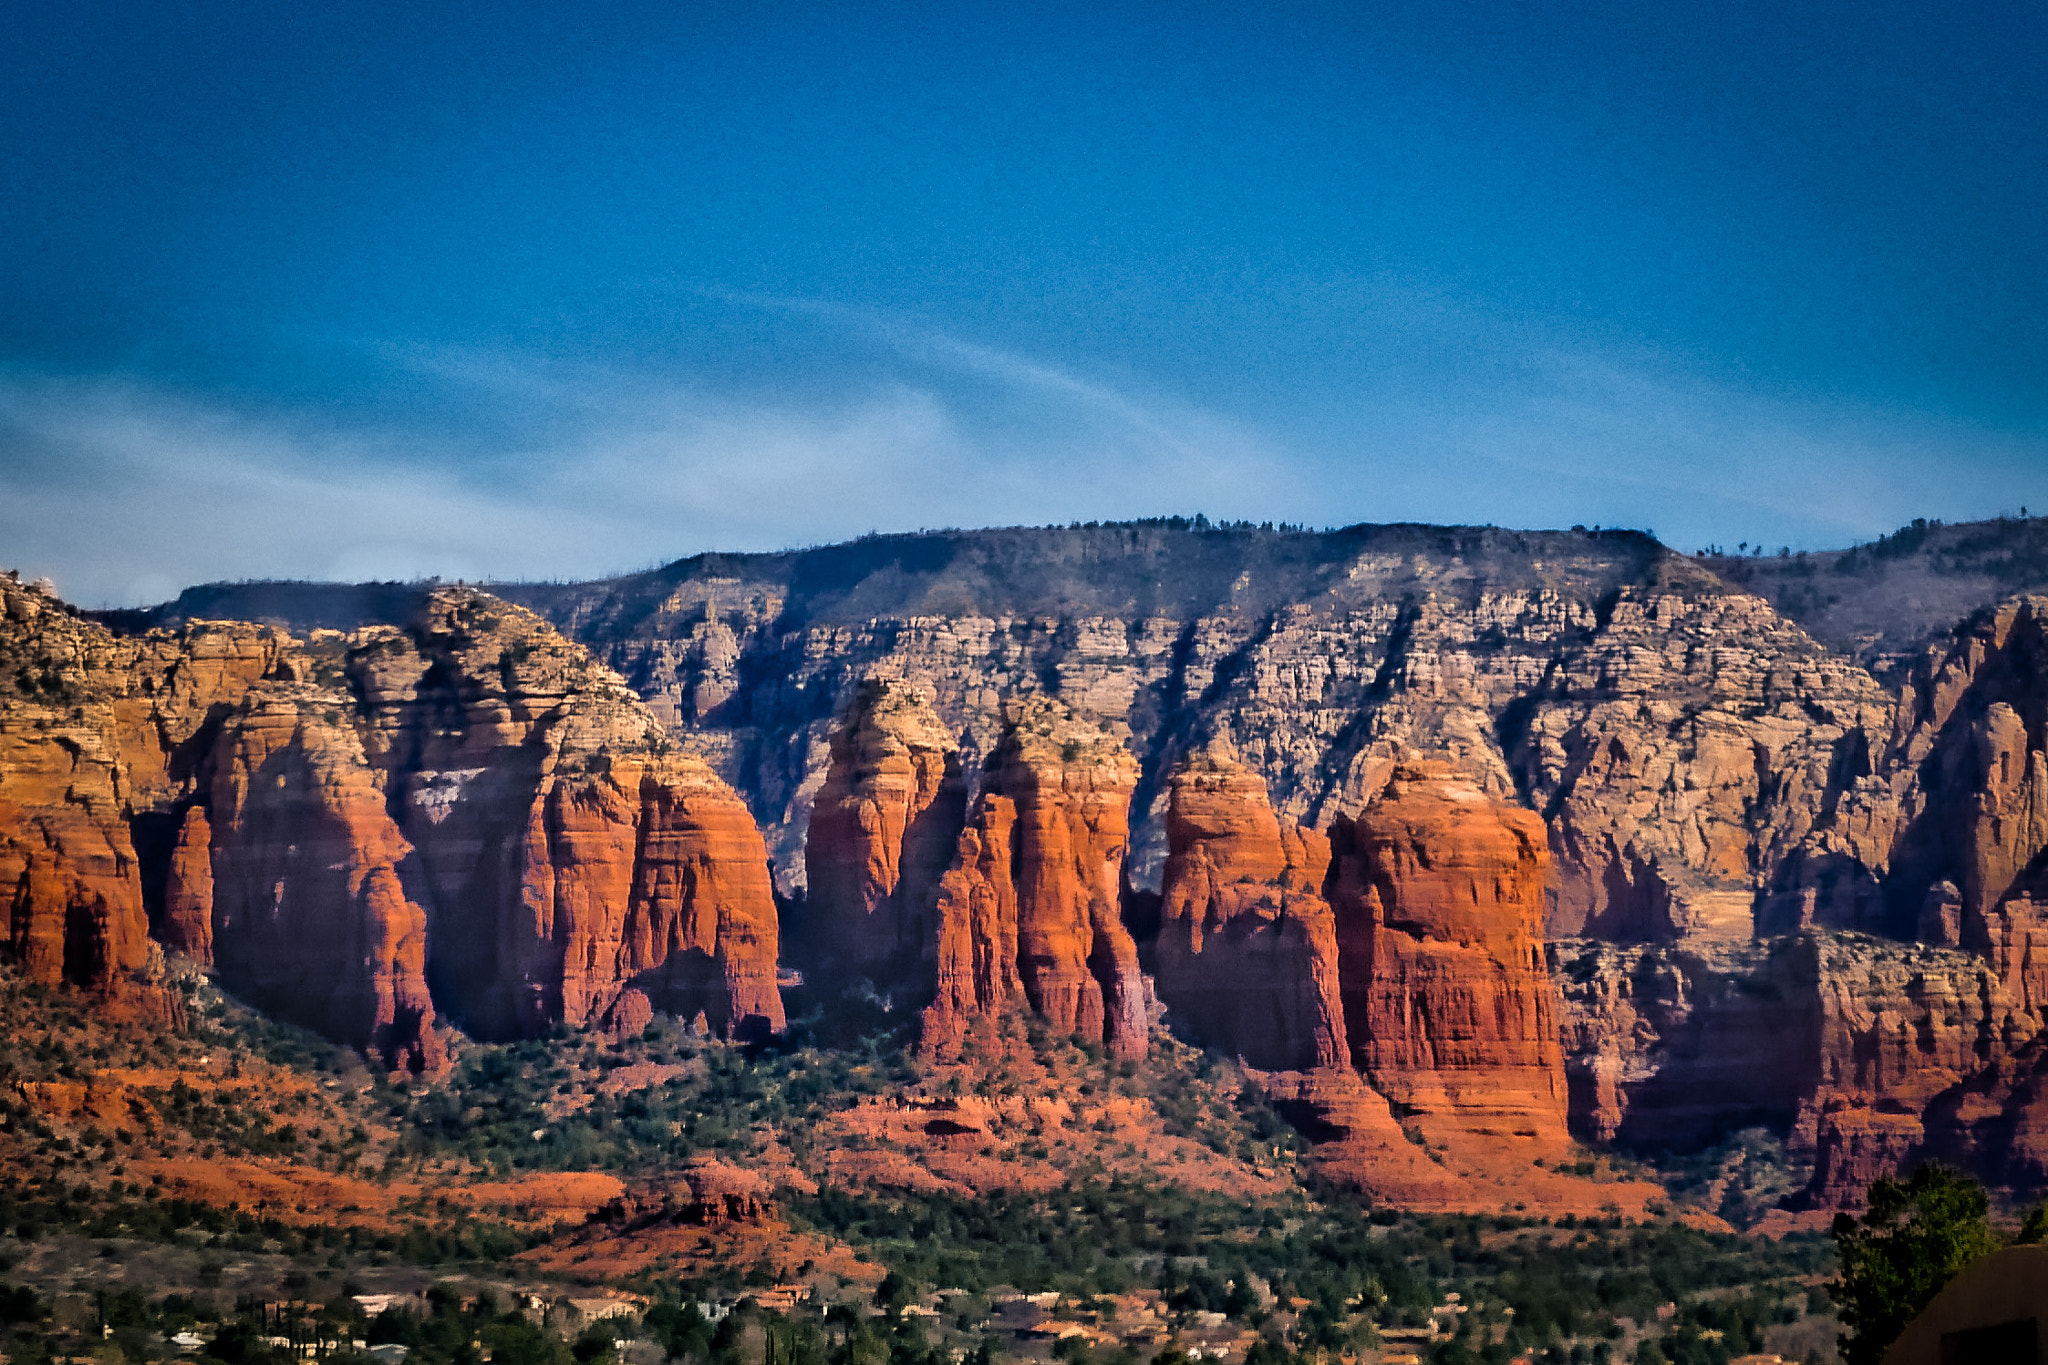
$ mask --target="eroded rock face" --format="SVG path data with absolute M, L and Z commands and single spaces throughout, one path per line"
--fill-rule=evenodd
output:
M 942 877 L 936 900 L 937 929 L 935 999 L 923 1017 L 926 1040 L 955 1047 L 972 1020 L 990 1018 L 1023 998 L 1017 960 L 1018 920 L 1017 890 L 1011 874 L 1017 807 L 1008 797 L 983 792 L 961 834 L 954 863 Z
M 407 629 L 375 628 L 349 641 L 344 668 L 359 699 L 366 749 L 414 846 L 430 925 L 428 970 L 438 999 L 464 1025 L 487 1037 L 520 1036 L 602 1021 L 626 992 L 729 1032 L 780 1030 L 785 1021 L 775 983 L 779 935 L 765 849 L 744 804 L 700 762 L 679 754 L 623 682 L 532 614 L 479 592 L 435 591 Z
M 1741 1129 L 1756 1127 L 1787 1133 L 1816 1089 L 1820 1028 L 1816 936 L 1737 944 L 1617 945 L 1589 939 L 1558 940 L 1546 946 L 1553 980 L 1559 985 L 1572 1126 L 1585 1137 L 1648 1150 L 1689 1150 Z
M 1821 931 L 1741 945 L 1621 947 L 1578 939 L 1551 945 L 1553 970 L 1562 987 L 1573 1119 L 1587 1135 L 1649 1150 L 1687 1150 L 1736 1127 L 1759 1126 L 1784 1135 L 1790 1158 L 1813 1166 L 1804 1199 L 1818 1208 L 1859 1205 L 1871 1178 L 1933 1156 L 1998 1171 L 2015 1128 L 2006 1115 L 2026 1109 L 2027 1057 L 2040 1036 L 2032 1016 L 2007 995 L 1991 965 L 1972 952 Z M 2025 1169 L 2024 1138 L 2014 1169 Z
M 901 683 L 875 679 L 863 685 L 831 741 L 831 766 L 813 802 L 805 849 L 808 909 L 821 967 L 849 975 L 929 958 L 936 936 L 934 905 L 938 884 L 954 853 L 964 821 L 966 793 L 957 746 L 920 692 Z
M 1231 760 L 1205 755 L 1182 766 L 1172 780 L 1157 956 L 1160 995 L 1175 1018 L 1203 1043 L 1231 1050 L 1262 1071 L 1348 1066 L 1350 1053 L 1338 980 L 1338 954 L 1334 917 L 1320 893 L 1330 856 L 1326 837 L 1281 824 L 1271 810 L 1264 782 Z
M 260 1007 L 370 1052 L 391 1069 L 433 1070 L 443 1062 L 425 975 L 427 916 L 407 887 L 402 868 L 412 850 L 390 817 L 354 730 L 341 717 L 346 698 L 301 684 L 259 686 L 226 725 L 213 768 L 214 955 L 225 981 Z
M 1410 762 L 1396 769 L 1383 795 L 1355 821 L 1340 820 L 1331 828 L 1332 859 L 1326 893 L 1335 912 L 1345 1016 L 1355 1059 L 1374 1084 L 1407 1111 L 1565 1140 L 1566 1085 L 1558 1035 L 1556 994 L 1544 964 L 1542 930 L 1547 857 L 1544 827 L 1535 814 L 1496 802 L 1444 762 Z
M 1014 990 L 1060 1032 L 1103 1043 L 1118 1057 L 1143 1056 L 1148 1046 L 1146 996 L 1135 944 L 1120 917 L 1123 868 L 1128 846 L 1128 810 L 1139 769 L 1118 729 L 1078 719 L 1056 703 L 1036 699 L 1021 706 L 983 774 L 982 789 L 939 890 L 938 998 L 926 1021 L 935 1040 L 955 1033 L 972 1016 L 1004 1007 Z
M 728 1036 L 757 1036 L 785 1028 L 784 1010 L 776 983 L 778 923 L 765 846 L 748 810 L 735 794 L 700 761 L 673 756 L 642 777 L 641 854 L 626 917 L 619 975 L 645 991 L 657 1007 L 688 1019 L 702 1013 L 713 1028 Z
M 1946 650 L 1931 652 L 1913 672 L 1902 694 L 1898 729 L 1888 763 L 1899 791 L 1900 827 L 1888 887 L 1894 920 L 1903 931 L 1945 935 L 1991 960 L 2006 991 L 2039 1019 L 2048 1020 L 2048 881 L 2038 857 L 2048 842 L 2048 621 L 2048 598 L 2020 598 L 1966 621 Z
M 0 577 L 0 904 L 6 905 L 10 952 L 36 980 L 132 998 L 150 993 L 152 956 L 141 858 L 134 837 L 137 819 L 189 799 L 204 781 L 198 769 L 223 715 L 253 682 L 284 667 L 285 644 L 278 632 L 237 624 L 200 623 L 183 630 L 124 640 L 70 610 L 46 591 Z
M 212 829 L 205 805 L 195 803 L 187 808 L 181 818 L 166 877 L 163 917 L 157 935 L 166 947 L 208 965 L 212 963 L 214 887 L 212 868 Z
M 764 845 L 742 802 L 700 762 L 680 756 L 624 683 L 533 615 L 475 591 L 428 593 L 410 625 L 292 639 L 268 628 L 216 622 L 122 638 L 10 578 L 0 587 L 0 871 L 11 953 L 39 978 L 111 993 L 144 989 L 154 961 L 150 925 L 166 947 L 218 966 L 227 984 L 274 1011 L 413 1070 L 437 1066 L 436 1003 L 486 1037 L 599 1021 L 627 992 L 734 1033 L 783 1027 L 776 977 L 778 931 Z

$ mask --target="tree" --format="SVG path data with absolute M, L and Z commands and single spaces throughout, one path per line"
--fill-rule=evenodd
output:
M 2033 1208 L 2026 1217 L 2015 1241 L 2019 1244 L 2037 1244 L 2048 1242 L 2048 1201 L 2044 1201 Z
M 1884 1353 L 1910 1322 L 1964 1265 L 1996 1248 L 1984 1188 L 1949 1168 L 1931 1164 L 1922 1166 L 1905 1182 L 1882 1176 L 1868 1188 L 1868 1209 L 1862 1219 L 1838 1213 L 1832 1230 L 1840 1261 L 1840 1277 L 1830 1286 L 1846 1330 L 1840 1339 L 1846 1365 L 1878 1365 Z

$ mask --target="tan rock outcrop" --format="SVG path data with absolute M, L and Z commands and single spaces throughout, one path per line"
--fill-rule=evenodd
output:
M 1119 729 L 1078 719 L 1057 703 L 1037 699 L 1021 704 L 983 774 L 982 789 L 939 890 L 938 999 L 927 1015 L 928 1036 L 936 1041 L 957 1035 L 974 1014 L 989 1014 L 1011 1003 L 1013 990 L 1058 1031 L 1105 1044 L 1115 1056 L 1141 1057 L 1147 1049 L 1146 995 L 1135 944 L 1120 918 L 1123 866 L 1128 844 L 1128 809 L 1139 771 Z
M 834 972 L 857 973 L 929 957 L 935 937 L 934 903 L 938 885 L 955 850 L 964 820 L 966 791 L 957 746 L 919 691 L 896 681 L 872 680 L 862 685 L 831 741 L 832 764 L 813 802 L 805 848 L 808 916 L 820 965 Z
M 1270 808 L 1264 782 L 1231 760 L 1205 755 L 1185 763 L 1172 779 L 1157 955 L 1160 998 L 1197 1040 L 1234 1052 L 1262 1071 L 1348 1066 L 1350 1055 L 1338 978 L 1338 954 L 1334 917 L 1319 893 L 1329 861 L 1329 841 L 1316 833 L 1281 825 Z

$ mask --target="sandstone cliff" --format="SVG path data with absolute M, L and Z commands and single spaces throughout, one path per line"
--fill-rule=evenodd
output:
M 651 1009 L 649 966 L 620 907 L 651 896 L 637 851 L 679 749 L 700 757 L 745 800 L 766 836 L 757 856 L 730 812 L 715 842 L 809 897 L 840 959 L 934 954 L 935 1020 L 969 1020 L 1023 1001 L 1086 1037 L 1141 1037 L 1145 999 L 1116 906 L 1126 887 L 1161 889 L 1160 972 L 1173 1014 L 1225 1047 L 1315 1036 L 1297 1022 L 1222 1022 L 1212 948 L 1277 893 L 1264 826 L 1177 824 L 1178 772 L 1214 749 L 1234 753 L 1282 829 L 1338 829 L 1329 898 L 1367 917 L 1359 834 L 1397 771 L 1417 753 L 1441 754 L 1490 803 L 1534 812 L 1551 869 L 1540 926 L 1566 1006 L 1560 1025 L 1573 1121 L 1582 1133 L 1644 1147 L 1709 1145 L 1739 1127 L 1764 1125 L 1817 1170 L 1814 1198 L 1842 1199 L 1874 1163 L 1945 1150 L 2030 1180 L 2048 944 L 2044 939 L 2048 683 L 2040 602 L 1983 610 L 1886 685 L 1726 578 L 1635 535 L 1376 526 L 1316 534 L 1151 525 L 882 537 L 785 556 L 709 556 L 603 584 L 511 589 L 562 630 L 480 594 L 378 595 L 384 625 L 292 643 L 254 627 L 188 622 L 181 631 L 115 638 L 64 612 L 63 649 L 9 645 L 0 731 L 13 747 L 0 879 L 13 899 L 12 942 L 49 977 L 107 983 L 133 976 L 138 906 L 163 940 L 203 955 L 204 843 L 223 827 L 202 769 L 228 712 L 258 680 L 335 689 L 417 869 L 412 891 L 429 921 L 427 975 L 443 1011 L 490 1035 Z M 1521 1036 L 1514 1011 L 1466 1039 L 1393 1028 L 1396 1001 L 1348 971 L 1347 1044 L 1390 1078 L 1479 1038 Z M 1117 735 L 1113 762 L 1019 737 L 1025 700 L 1077 733 Z M 775 956 L 736 931 L 750 967 L 713 972 L 732 1009 Z M 1470 960 L 1467 1005 L 1504 986 L 1496 944 Z M 774 927 L 757 883 L 732 892 L 735 923 Z M 1395 979 L 1438 958 L 1426 933 L 1391 958 Z M 78 699 L 29 696 L 47 673 L 62 688 L 101 678 Z
M 946 732 L 922 694 L 902 684 L 878 678 L 863 685 L 831 741 L 831 766 L 813 801 L 804 852 L 809 922 L 816 940 L 810 947 L 820 966 L 838 974 L 871 971 L 930 957 L 935 941 L 934 903 L 938 885 L 956 848 L 964 821 L 966 791 L 956 742 Z
M 190 798 L 201 782 L 199 770 L 224 714 L 256 680 L 282 667 L 283 637 L 253 626 L 202 624 L 137 640 L 122 639 L 71 611 L 47 592 L 0 578 L 0 896 L 7 898 L 10 950 L 39 981 L 65 982 L 114 996 L 146 992 L 151 960 L 145 857 L 165 850 L 135 841 L 138 821 Z
M 1383 795 L 1357 819 L 1332 825 L 1328 896 L 1335 913 L 1345 1016 L 1355 1057 L 1367 1077 L 1403 1111 L 1470 1132 L 1530 1137 L 1562 1149 L 1565 1145 L 1566 1086 L 1558 1030 L 1556 992 L 1545 966 L 1542 925 L 1547 856 L 1543 825 L 1532 813 L 1494 801 L 1446 763 L 1409 762 L 1396 769 Z
M 531 614 L 472 591 L 429 592 L 407 625 L 293 639 L 271 628 L 211 622 L 120 638 L 40 592 L 7 579 L 0 646 L 0 884 L 7 896 L 9 949 L 36 977 L 118 995 L 148 992 L 156 940 L 219 970 L 225 983 L 276 1012 L 416 1071 L 439 1064 L 435 1003 L 482 1033 L 515 1034 L 598 1020 L 629 994 L 732 1032 L 781 1028 L 776 914 L 763 843 L 743 803 L 701 763 L 680 755 L 618 678 Z
M 1110 726 L 1080 720 L 1056 703 L 1034 699 L 1021 704 L 983 774 L 982 789 L 938 894 L 938 1000 L 926 1016 L 929 1035 L 939 1041 L 955 1035 L 973 1019 L 1009 1005 L 1017 995 L 1056 1029 L 1107 1046 L 1116 1056 L 1143 1056 L 1150 1022 L 1135 943 L 1122 921 L 1121 895 L 1130 799 L 1139 771 L 1122 734 Z
M 273 684 L 253 690 L 226 724 L 214 762 L 212 944 L 224 981 L 262 1008 L 364 1049 L 393 1069 L 433 1070 L 443 1061 L 426 979 L 426 916 L 400 872 L 412 850 L 388 814 L 358 738 L 342 716 L 346 698 L 301 684 Z
M 420 888 L 428 916 L 428 972 L 443 1008 L 474 1032 L 502 1037 L 602 1021 L 627 992 L 728 1033 L 784 1027 L 775 978 L 779 936 L 764 846 L 743 804 L 703 765 L 678 753 L 619 679 L 530 613 L 481 593 L 443 589 L 430 595 L 405 629 L 371 628 L 346 643 L 344 670 L 359 700 L 366 751 L 418 856 Z
M 1160 997 L 1194 1038 L 1233 1052 L 1263 1071 L 1347 1066 L 1351 1057 L 1338 978 L 1338 952 L 1334 918 L 1319 893 L 1330 858 L 1327 838 L 1282 825 L 1272 813 L 1263 781 L 1234 762 L 1205 754 L 1183 765 L 1170 782 L 1168 842 L 1156 952 Z

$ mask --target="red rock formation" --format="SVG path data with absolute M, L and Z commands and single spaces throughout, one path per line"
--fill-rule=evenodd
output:
M 722 1228 L 734 1224 L 759 1224 L 774 1215 L 768 1182 L 755 1173 L 711 1158 L 698 1157 L 686 1164 L 680 1181 L 669 1190 L 622 1194 L 589 1213 L 587 1222 L 601 1224 L 619 1232 L 641 1232 L 664 1225 L 680 1225 Z
M 211 861 L 211 826 L 204 806 L 196 804 L 187 809 L 182 820 L 166 878 L 163 921 L 158 935 L 166 947 L 208 964 L 212 962 L 213 875 Z
M 1541 931 L 1547 858 L 1544 826 L 1535 814 L 1495 802 L 1444 763 L 1408 762 L 1397 768 L 1385 792 L 1356 822 L 1340 819 L 1331 829 L 1333 858 L 1327 890 L 1336 918 L 1345 1013 L 1354 1055 L 1371 1081 L 1408 1112 L 1498 1134 L 1524 1134 L 1563 1144 L 1566 1100 L 1555 991 L 1545 968 Z
M 754 1173 L 711 1158 L 699 1157 L 689 1162 L 682 1172 L 682 1183 L 688 1197 L 681 1201 L 684 1220 L 711 1226 L 737 1221 L 760 1221 L 772 1212 L 768 1182 Z
M 961 836 L 955 862 L 943 876 L 937 893 L 936 996 L 924 1019 L 927 1041 L 957 1042 L 960 1030 L 972 1019 L 991 1017 L 1023 996 L 1016 961 L 1018 913 L 1015 885 L 1011 877 L 1011 845 L 1016 819 L 1016 805 L 1008 798 L 983 792 Z
M 0 844 L 0 901 L 8 914 L 7 941 L 11 954 L 39 983 L 67 983 L 109 994 L 123 991 L 148 959 L 147 924 L 127 821 L 127 783 L 115 737 L 114 696 L 120 681 L 106 632 L 76 618 L 51 596 L 8 579 L 0 580 Z
M 443 589 L 430 595 L 408 629 L 364 631 L 349 647 L 345 670 L 364 701 L 366 749 L 394 796 L 405 833 L 418 849 L 437 999 L 469 1029 L 489 1038 L 541 1034 L 563 1023 L 621 1025 L 614 1007 L 671 1009 L 730 1033 L 783 1028 L 784 1014 L 774 985 L 779 936 L 764 844 L 743 802 L 701 762 L 672 755 L 658 725 L 619 679 L 530 613 L 478 592 Z
M 985 769 L 982 792 L 939 893 L 939 998 L 927 1021 L 934 1040 L 954 1034 L 973 1013 L 988 1013 L 1008 1002 L 1012 980 L 1026 1002 L 1058 1030 L 1107 1045 L 1119 1057 L 1143 1056 L 1147 1046 L 1146 997 L 1134 942 L 1121 920 L 1121 879 L 1128 842 L 1128 810 L 1138 771 L 1118 730 L 1077 719 L 1056 703 L 1037 699 L 1021 707 Z
M 1983 1115 L 1965 1102 L 1966 1090 L 1996 1091 L 1998 1073 L 2014 1076 L 2008 1060 L 2039 1036 L 2039 1022 L 2006 991 L 1995 969 L 1975 954 L 1925 946 L 1826 937 L 1816 943 L 1815 981 L 1820 1007 L 1817 1072 L 1812 1093 L 1793 1128 L 1791 1146 L 1813 1150 L 1816 1167 L 1807 1198 L 1824 1207 L 1860 1206 L 1870 1180 L 1930 1154 L 1969 1145 L 1976 1137 L 1961 1131 Z
M 1172 779 L 1167 826 L 1169 851 L 1164 873 L 1158 956 L 1160 997 L 1198 1040 L 1231 1051 L 1263 1071 L 1347 1066 L 1350 1054 L 1339 987 L 1335 923 L 1328 904 L 1318 895 L 1329 861 L 1328 840 L 1318 834 L 1280 825 L 1268 802 L 1265 782 L 1232 761 L 1206 756 L 1190 760 Z
M 228 721 L 221 736 L 212 795 L 215 882 L 214 949 L 224 980 L 259 1006 L 373 1053 L 392 1069 L 432 1070 L 443 1061 L 426 980 L 426 918 L 400 874 L 411 849 L 389 816 L 355 734 L 342 717 L 348 698 L 294 684 L 258 687 Z
M 700 761 L 672 757 L 642 779 L 641 850 L 625 921 L 618 976 L 639 983 L 657 1006 L 687 1018 L 703 1012 L 711 1026 L 728 1035 L 753 1035 L 785 1028 L 785 1016 L 775 978 L 779 944 L 777 913 L 764 842 L 745 804 Z
M 827 964 L 833 971 L 856 972 L 914 959 L 929 951 L 934 935 L 932 901 L 964 823 L 965 792 L 956 745 L 920 693 L 900 683 L 876 680 L 864 684 L 831 740 L 831 767 L 813 802 L 805 850 L 808 907 Z
M 1945 652 L 1929 654 L 1905 688 L 1888 766 L 1904 775 L 1903 817 L 1889 885 L 1898 929 L 1961 943 L 1991 960 L 2008 992 L 2038 1018 L 2048 1022 L 2048 916 L 2038 904 L 2048 898 L 2048 877 L 2035 866 L 2048 842 L 2048 668 L 2048 599 L 2019 598 L 1969 620 Z

